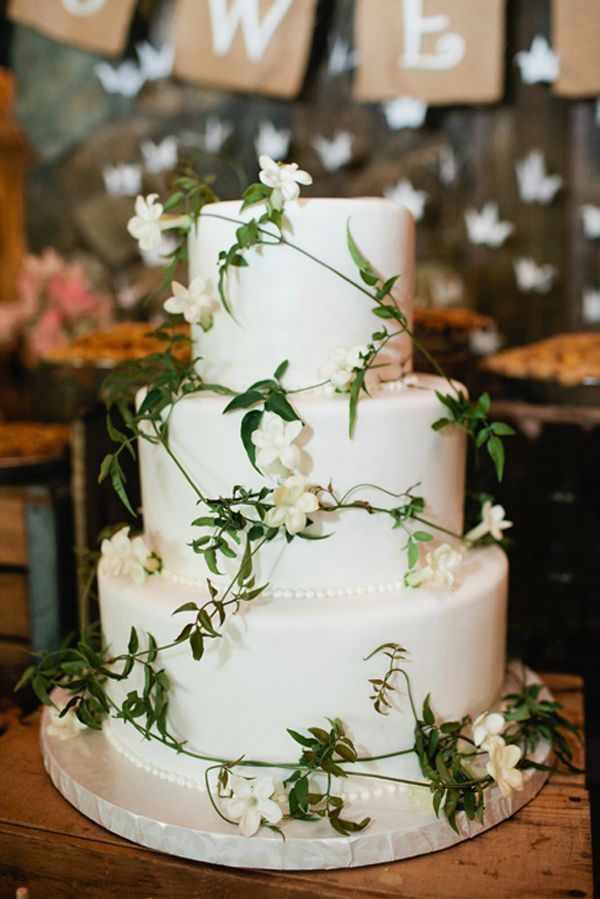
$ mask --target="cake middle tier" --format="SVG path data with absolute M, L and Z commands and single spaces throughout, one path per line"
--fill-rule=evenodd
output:
M 309 485 L 331 486 L 339 498 L 354 488 L 347 501 L 363 500 L 385 510 L 404 505 L 407 491 L 426 500 L 422 518 L 452 533 L 462 534 L 466 445 L 464 432 L 452 425 L 436 432 L 431 425 L 445 413 L 434 391 L 447 389 L 447 383 L 435 376 L 419 375 L 412 386 L 387 385 L 359 402 L 354 437 L 348 438 L 348 396 L 322 391 L 292 398 L 298 413 L 306 424 L 297 442 L 302 446 L 301 472 Z M 202 556 L 193 550 L 191 541 L 211 533 L 210 528 L 191 526 L 194 520 L 207 515 L 207 506 L 199 500 L 190 481 L 208 498 L 230 497 L 235 484 L 252 489 L 277 485 L 253 469 L 239 435 L 243 412 L 222 413 L 228 400 L 207 392 L 180 400 L 171 411 L 168 444 L 181 469 L 161 446 L 140 440 L 140 460 L 144 529 L 149 546 L 162 558 L 165 574 L 188 581 L 204 581 L 210 574 Z M 356 588 L 397 589 L 407 571 L 406 532 L 385 513 L 370 514 L 365 508 L 313 512 L 313 532 L 328 539 L 308 541 L 297 536 L 289 543 L 281 532 L 255 555 L 257 583 L 269 582 L 271 591 L 314 591 L 353 592 Z M 446 539 L 444 532 L 419 522 L 407 522 L 413 530 L 430 531 L 436 539 Z M 226 576 L 237 571 L 238 561 L 224 559 L 218 564 Z

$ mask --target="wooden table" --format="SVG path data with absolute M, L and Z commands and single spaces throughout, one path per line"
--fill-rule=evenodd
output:
M 134 845 L 99 827 L 70 806 L 54 788 L 43 769 L 38 746 L 39 711 L 22 719 L 13 705 L 4 710 L 5 729 L 0 739 L 0 896 L 13 897 L 18 886 L 28 886 L 30 899 L 46 899 L 94 897 L 128 899 L 196 897 L 215 899 L 299 899 L 303 897 L 393 897 L 461 899 L 536 897 L 593 897 L 589 799 L 582 775 L 555 774 L 539 795 L 510 820 L 470 841 L 435 854 L 366 868 L 304 873 L 286 873 L 236 870 L 183 860 Z M 545 678 L 571 720 L 583 726 L 582 680 L 568 675 L 550 675 Z M 583 761 L 583 751 L 578 749 L 578 765 Z

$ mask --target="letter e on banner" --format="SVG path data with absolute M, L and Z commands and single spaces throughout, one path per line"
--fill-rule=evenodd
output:
M 502 92 L 504 25 L 504 0 L 357 0 L 355 28 L 359 65 L 354 92 L 358 100 L 377 101 L 403 96 L 417 97 L 433 105 L 493 101 L 499 98 Z
M 8 7 L 8 15 L 12 20 L 32 27 L 51 39 L 101 54 L 116 55 L 122 52 L 126 44 L 129 26 L 136 0 L 11 0 Z
M 178 0 L 173 21 L 173 41 L 175 45 L 175 74 L 181 78 L 222 88 L 287 97 L 297 93 L 302 84 L 312 37 L 316 0 Z
M 552 16 L 553 28 L 553 48 L 559 58 L 559 75 L 553 89 L 559 94 L 566 96 L 600 96 L 600 0 L 553 0 Z

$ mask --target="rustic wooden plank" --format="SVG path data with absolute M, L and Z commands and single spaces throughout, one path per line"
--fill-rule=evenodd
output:
M 39 712 L 22 718 L 13 706 L 6 707 L 3 717 L 6 729 L 0 740 L 4 767 L 20 774 L 9 779 L 0 797 L 0 893 L 11 896 L 19 885 L 26 885 L 37 894 L 54 897 L 156 897 L 183 897 L 291 899 L 319 896 L 329 899 L 351 895 L 363 898 L 400 897 L 412 899 L 442 895 L 451 899 L 468 899 L 491 894 L 496 899 L 547 899 L 566 895 L 592 897 L 589 801 L 582 776 L 555 775 L 539 796 L 507 822 L 482 835 L 436 855 L 362 869 L 299 873 L 242 871 L 211 866 L 156 853 L 130 843 L 97 826 L 73 809 L 51 785 L 41 763 L 38 744 Z M 571 675 L 548 676 L 546 680 L 572 721 L 583 721 L 581 680 Z
M 10 493 L 6 495 L 3 490 L 0 494 L 0 564 L 15 565 L 27 565 L 27 545 L 24 506 L 22 498 Z
M 0 636 L 27 637 L 29 633 L 29 616 L 27 592 L 27 578 L 25 572 L 9 572 L 0 570 Z

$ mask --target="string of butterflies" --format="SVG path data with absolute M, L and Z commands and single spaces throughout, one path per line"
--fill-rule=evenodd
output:
M 131 98 L 137 95 L 145 83 L 167 77 L 173 72 L 174 48 L 167 43 L 159 49 L 144 41 L 136 46 L 138 62 L 126 59 L 116 67 L 102 61 L 94 69 L 106 91 Z M 173 169 L 177 162 L 179 141 L 174 135 L 168 135 L 159 142 L 144 141 L 140 146 L 143 163 L 121 163 L 106 167 L 103 176 L 107 192 L 113 196 L 134 196 L 141 192 L 144 171 L 155 174 Z M 564 183 L 561 175 L 548 173 L 543 151 L 534 149 L 514 165 L 521 202 L 546 206 L 551 204 Z M 498 203 L 488 200 L 481 209 L 469 208 L 464 214 L 467 237 L 472 244 L 492 248 L 501 247 L 516 228 L 512 222 L 501 220 Z M 529 50 L 517 53 L 514 58 L 524 84 L 551 83 L 558 77 L 558 59 L 545 38 L 537 34 Z M 515 258 L 513 266 L 517 288 L 524 293 L 549 294 L 558 274 L 556 266 L 523 256 Z M 330 138 L 317 134 L 310 141 L 326 172 L 334 172 L 348 165 L 353 159 L 353 135 L 346 130 L 338 131 Z M 399 97 L 381 104 L 386 122 L 391 131 L 422 128 L 427 114 L 427 103 L 414 97 Z M 198 146 L 212 154 L 218 154 L 234 131 L 233 123 L 212 115 L 207 118 L 203 134 L 185 133 L 179 138 L 187 146 Z M 278 161 L 286 158 L 291 139 L 291 130 L 276 127 L 269 119 L 262 119 L 255 140 L 257 155 L 265 154 Z M 409 208 L 418 222 L 423 218 L 429 196 L 427 191 L 416 189 L 408 178 L 384 189 L 384 195 Z M 328 69 L 333 78 L 352 70 L 357 66 L 358 56 L 347 41 L 338 35 L 329 47 Z M 457 178 L 459 167 L 453 149 L 443 147 L 439 157 L 439 176 L 443 186 L 451 186 Z M 580 212 L 584 235 L 591 240 L 600 239 L 600 206 L 582 204 Z M 589 322 L 600 322 L 600 289 L 586 288 L 583 294 L 583 319 Z M 143 257 L 146 264 L 160 266 L 172 248 L 169 238 L 165 237 L 162 245 Z M 600 126 L 600 98 L 597 105 L 596 123 Z

